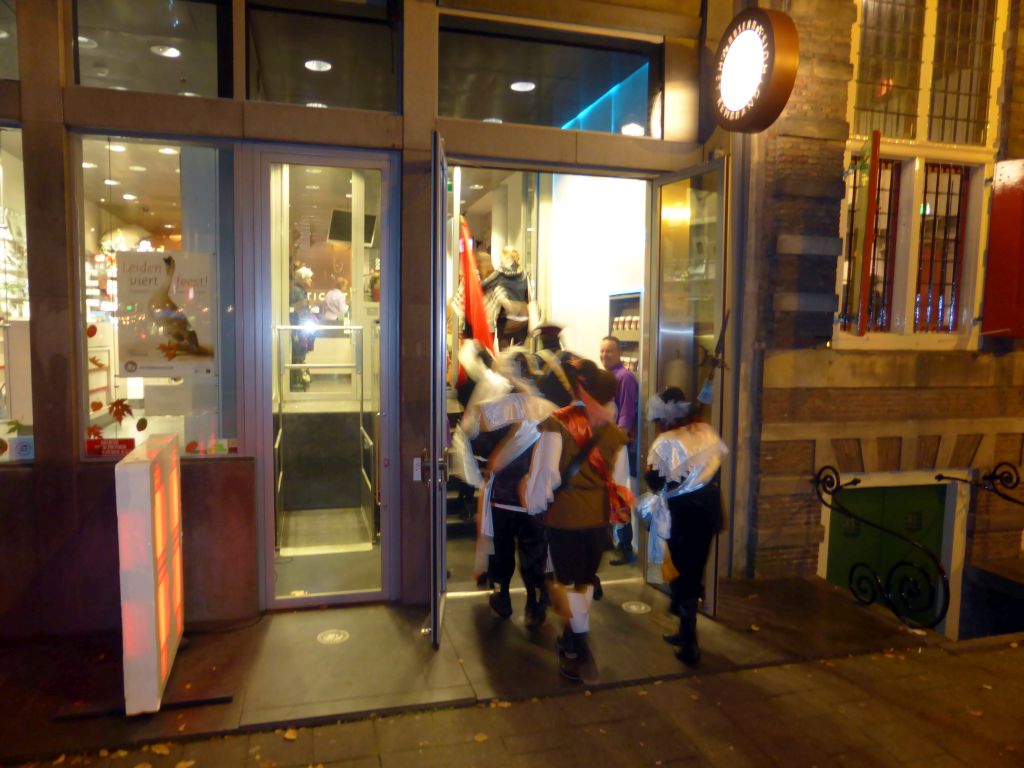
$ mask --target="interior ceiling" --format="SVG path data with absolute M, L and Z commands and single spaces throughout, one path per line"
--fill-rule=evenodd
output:
M 294 224 L 309 224 L 311 240 L 314 243 L 326 241 L 333 210 L 352 210 L 352 170 L 338 167 L 289 165 L 289 191 L 290 221 Z M 381 193 L 381 173 L 375 170 L 363 170 L 364 186 L 364 214 L 379 216 Z M 370 241 L 371 232 L 365 234 L 366 243 Z M 374 245 L 380 245 L 377 239 Z
M 255 60 L 257 82 L 250 84 L 251 96 L 270 101 L 303 104 L 315 101 L 326 105 L 394 112 L 398 111 L 397 38 L 386 24 L 338 17 L 277 12 L 271 10 L 249 9 L 249 29 L 253 45 L 251 53 Z M 309 58 L 330 62 L 332 69 L 326 72 L 311 72 L 303 65 Z
M 177 147 L 177 145 L 159 142 L 120 141 L 116 139 L 82 138 L 82 162 L 96 164 L 96 168 L 81 168 L 85 199 L 127 224 L 139 226 L 155 237 L 166 234 L 180 233 L 181 220 L 180 197 L 180 156 L 159 153 L 161 147 Z M 100 213 L 100 236 L 117 223 Z M 110 151 L 109 146 L 124 146 L 125 152 Z M 124 194 L 136 195 L 135 201 L 124 201 Z M 104 183 L 107 179 L 119 182 L 115 187 Z M 146 170 L 131 170 L 132 166 Z
M 15 11 L 11 0 L 0 0 L 0 78 L 9 79 L 18 78 L 18 59 Z
M 497 188 L 509 178 L 519 172 L 503 169 L 461 167 L 460 200 L 460 210 L 478 214 L 490 214 L 490 192 Z M 454 188 L 449 194 L 449 213 L 454 209 Z M 453 186 L 454 169 L 449 169 L 449 184 Z M 472 189 L 477 185 L 481 189 Z
M 505 122 L 555 126 L 560 127 L 578 115 L 587 107 L 651 59 L 641 53 L 544 41 L 528 40 L 456 30 L 442 30 L 440 40 L 439 89 L 439 114 L 470 119 L 498 118 Z M 510 84 L 518 79 L 536 83 L 536 90 L 526 93 L 511 91 Z
M 209 97 L 217 97 L 217 13 L 215 4 L 180 0 L 146 0 L 77 0 L 79 71 L 79 82 L 86 86 L 168 93 L 186 93 Z M 167 58 L 151 52 L 151 46 L 171 46 L 182 52 L 179 58 Z

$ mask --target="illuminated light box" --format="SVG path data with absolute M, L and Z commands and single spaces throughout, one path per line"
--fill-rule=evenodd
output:
M 179 458 L 176 437 L 171 435 L 152 436 L 117 463 L 115 473 L 119 546 L 125 709 L 127 715 L 159 711 L 162 697 L 182 635 L 183 625 L 182 543 Z

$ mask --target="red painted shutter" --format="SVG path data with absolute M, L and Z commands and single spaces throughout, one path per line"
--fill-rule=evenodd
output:
M 1024 338 L 1024 158 L 997 162 L 992 187 L 992 200 L 982 326 L 982 335 Z

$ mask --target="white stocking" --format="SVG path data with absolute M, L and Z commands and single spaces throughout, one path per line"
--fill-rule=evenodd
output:
M 589 610 L 593 597 L 593 585 L 587 585 L 583 591 L 569 591 L 567 597 L 571 613 L 570 624 L 573 632 L 578 634 L 589 632 Z

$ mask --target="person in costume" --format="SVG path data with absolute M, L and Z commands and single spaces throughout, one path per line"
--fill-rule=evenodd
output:
M 488 600 L 493 611 L 504 619 L 513 614 L 510 591 L 518 551 L 520 572 L 526 589 L 525 624 L 530 630 L 540 627 L 546 619 L 545 567 L 547 560 L 547 542 L 539 516 L 528 514 L 519 497 L 519 486 L 531 463 L 534 445 L 541 435 L 536 426 L 555 409 L 555 405 L 540 395 L 529 379 L 535 372 L 523 350 L 510 351 L 500 356 L 491 369 L 487 365 L 489 354 L 473 342 L 467 342 L 460 351 L 460 362 L 475 385 L 469 395 L 463 418 L 457 429 L 453 447 L 454 473 L 478 489 L 478 543 L 475 570 L 479 573 L 488 570 L 495 588 Z
M 515 345 L 522 345 L 525 341 L 530 328 L 537 325 L 537 310 L 531 299 L 529 279 L 521 264 L 520 253 L 513 246 L 507 246 L 501 251 L 499 267 L 482 280 L 482 286 L 485 296 L 489 296 L 488 305 L 496 310 L 494 321 L 499 347 L 503 349 Z
M 523 502 L 530 514 L 543 512 L 554 576 L 548 587 L 553 608 L 564 621 L 563 633 L 556 644 L 561 675 L 579 681 L 594 670 L 588 639 L 590 606 L 593 601 L 596 575 L 609 541 L 609 525 L 630 514 L 633 500 L 629 487 L 628 461 L 624 449 L 628 438 L 614 423 L 613 399 L 618 386 L 614 376 L 588 360 L 572 359 L 563 369 L 572 384 L 576 400 L 554 412 L 538 426 L 541 433 L 522 490 Z
M 679 575 L 670 582 L 672 612 L 679 616 L 678 631 L 664 636 L 667 643 L 677 646 L 676 657 L 687 664 L 696 664 L 700 657 L 696 625 L 699 600 L 703 594 L 703 576 L 713 538 L 725 527 L 717 476 L 723 458 L 729 450 L 712 427 L 698 418 L 679 387 L 670 387 L 648 400 L 647 417 L 655 424 L 656 437 L 648 453 L 645 479 L 653 494 L 646 494 L 639 503 L 640 517 L 650 522 L 652 532 L 667 540 L 670 556 Z

